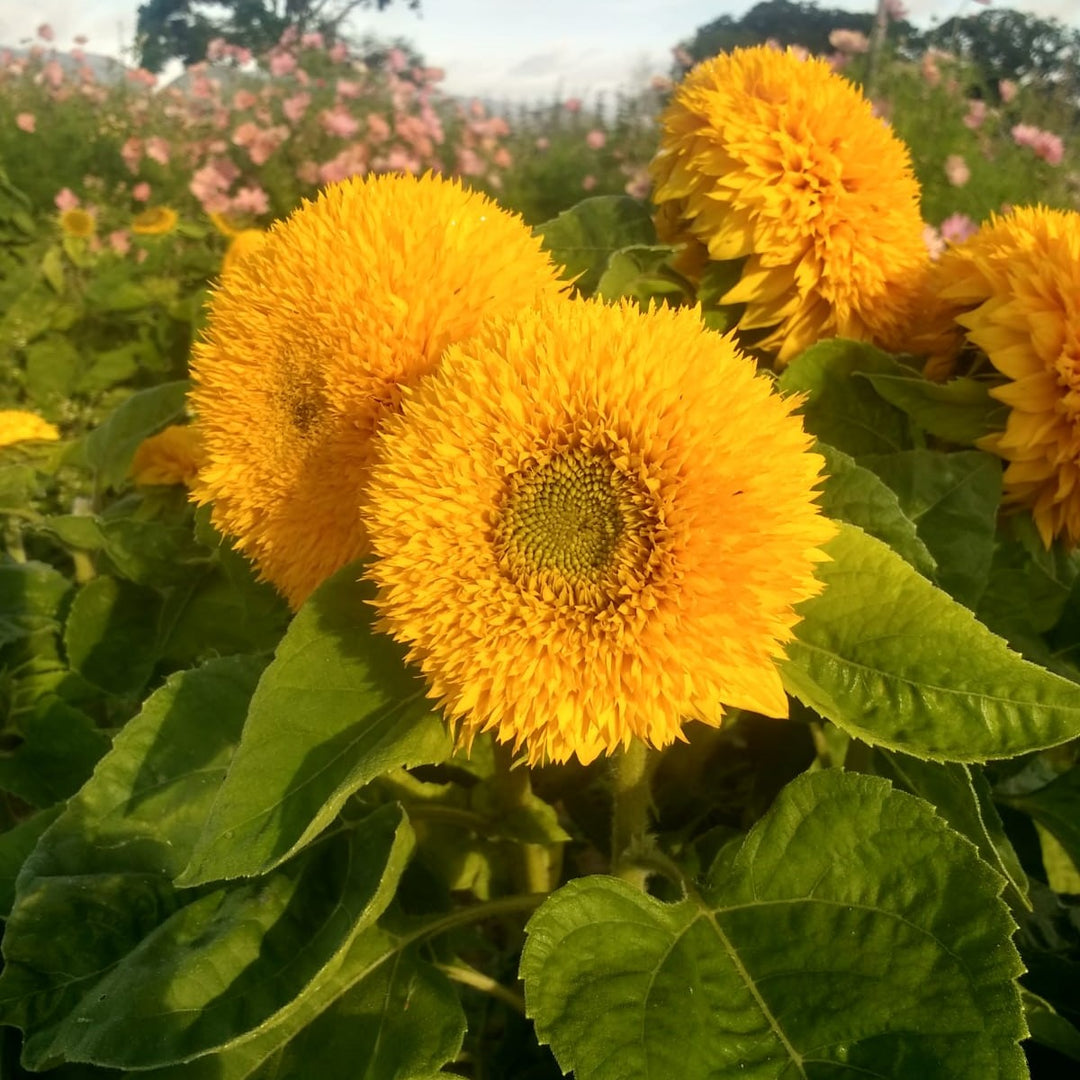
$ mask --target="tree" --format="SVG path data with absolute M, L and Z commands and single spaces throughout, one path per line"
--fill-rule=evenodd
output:
M 257 54 L 271 49 L 287 28 L 293 27 L 300 33 L 319 31 L 329 42 L 341 38 L 346 20 L 359 8 L 374 7 L 382 11 L 394 0 L 146 0 L 138 9 L 136 41 L 140 64 L 151 71 L 159 71 L 170 59 L 178 58 L 188 65 L 203 60 L 210 40 L 222 38 L 231 45 L 242 46 Z M 410 9 L 419 9 L 421 0 L 403 0 Z

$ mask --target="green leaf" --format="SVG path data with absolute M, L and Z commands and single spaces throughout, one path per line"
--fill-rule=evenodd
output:
M 1021 992 L 1025 1008 L 1025 1016 L 1033 1040 L 1041 1045 L 1046 1046 L 1074 1061 L 1080 1062 L 1080 1030 L 1056 1012 L 1049 1002 L 1028 990 L 1022 988 Z
M 32 816 L 0 835 L 0 918 L 7 918 L 15 899 L 15 882 L 22 865 L 33 849 L 42 834 L 52 823 L 63 809 L 63 805 L 57 804 Z
M 978 379 L 963 377 L 944 383 L 932 382 L 916 374 L 897 375 L 860 371 L 859 376 L 868 379 L 880 396 L 906 413 L 917 425 L 930 434 L 958 445 L 973 445 L 981 438 L 995 430 L 1003 430 L 1008 407 L 990 396 L 991 385 Z
M 780 670 L 788 693 L 861 740 L 923 758 L 969 762 L 1006 757 L 1061 743 L 1080 735 L 1080 687 L 1024 660 L 982 625 L 966 609 L 924 579 L 884 544 L 850 525 L 840 525 L 840 534 L 825 547 L 832 560 L 816 568 L 825 587 L 822 594 L 799 607 L 803 617 Z
M 0 754 L 0 788 L 14 794 L 32 806 L 43 809 L 74 794 L 89 777 L 95 765 L 109 748 L 109 739 L 84 713 L 51 694 L 38 698 L 32 707 L 18 716 L 16 737 L 19 745 Z
M 161 598 L 156 592 L 113 577 L 102 576 L 94 578 L 81 588 L 72 603 L 64 634 L 64 644 L 71 667 L 89 682 L 107 692 L 120 696 L 134 696 L 145 686 L 151 675 L 158 656 L 156 628 L 161 605 Z
M 995 529 L 1001 497 L 1001 461 L 991 455 L 975 451 L 947 453 L 922 449 L 881 456 L 864 456 L 860 462 L 876 473 L 897 495 L 905 514 L 915 523 L 918 534 L 938 564 L 936 584 L 966 606 L 974 608 L 987 585 L 995 544 Z
M 19 640 L 39 631 L 59 628 L 61 608 L 72 586 L 67 578 L 49 565 L 34 561 L 22 563 L 0 562 L 0 646 Z
M 312 841 L 334 818 L 350 794 L 389 769 L 443 761 L 452 751 L 447 727 L 424 696 L 424 685 L 404 662 L 404 651 L 391 638 L 373 631 L 372 585 L 357 580 L 362 564 L 354 563 L 340 571 L 313 594 L 290 625 L 254 696 L 241 742 L 191 862 L 177 882 L 183 885 L 264 873 Z
M 879 749 L 872 752 L 873 771 L 932 804 L 952 828 L 975 844 L 982 858 L 1010 883 L 1016 900 L 1029 907 L 1027 877 L 1008 837 L 994 803 L 989 783 L 979 768 L 957 763 L 924 762 L 910 756 Z
M 675 248 L 665 245 L 636 245 L 613 252 L 598 282 L 595 295 L 609 302 L 624 297 L 631 298 L 645 307 L 651 299 L 660 302 L 668 300 L 676 304 L 686 299 L 692 289 L 687 281 L 666 265 Z
M 49 404 L 60 401 L 70 396 L 80 365 L 79 352 L 67 337 L 57 334 L 48 334 L 26 347 L 26 386 L 31 399 L 40 405 Z
M 115 410 L 107 419 L 87 436 L 83 444 L 83 457 L 87 466 L 96 471 L 99 487 L 118 487 L 126 480 L 136 448 L 143 440 L 184 415 L 188 385 L 186 380 L 162 384 L 136 393 Z
M 906 414 L 881 397 L 867 380 L 854 377 L 858 373 L 898 374 L 906 370 L 888 354 L 867 344 L 843 339 L 832 339 L 813 345 L 794 360 L 779 376 L 777 386 L 782 394 L 799 393 L 808 397 L 801 409 L 807 430 L 824 442 L 856 458 L 864 454 L 883 454 L 911 448 L 913 444 L 910 422 Z
M 57 294 L 62 294 L 65 289 L 65 275 L 63 253 L 60 247 L 55 245 L 49 247 L 42 258 L 40 266 L 43 277 Z
M 25 510 L 36 492 L 38 484 L 36 470 L 30 465 L 18 463 L 0 467 L 0 513 Z
M 529 922 L 521 966 L 528 1009 L 541 1040 L 550 1044 L 563 1070 L 582 1080 L 750 1078 L 947 1076 L 952 1080 L 1013 1080 L 1027 1074 L 1018 1041 L 1026 1035 L 1015 977 L 1024 969 L 1009 938 L 1015 926 L 999 897 L 1002 881 L 926 804 L 875 778 L 832 771 L 802 776 L 788 785 L 739 847 L 725 846 L 701 894 L 690 885 L 681 903 L 665 904 L 615 878 L 579 878 L 550 896 Z
M 642 203 L 627 196 L 612 196 L 590 197 L 535 229 L 554 262 L 565 267 L 564 277 L 575 279 L 577 289 L 585 295 L 593 295 L 613 253 L 625 248 L 656 245 L 655 231 L 650 214 Z
M 906 516 L 894 491 L 872 471 L 859 465 L 848 455 L 824 443 L 819 443 L 815 449 L 825 457 L 827 478 L 819 502 L 828 517 L 855 525 L 886 543 L 924 576 L 933 579 L 936 568 L 934 558 L 917 534 L 914 522 Z
M 1024 794 L 1008 795 L 998 794 L 998 799 L 1005 804 L 1025 812 L 1050 832 L 1061 844 L 1075 865 L 1080 869 L 1080 766 L 1074 765 L 1070 770 L 1062 774 L 1045 786 Z

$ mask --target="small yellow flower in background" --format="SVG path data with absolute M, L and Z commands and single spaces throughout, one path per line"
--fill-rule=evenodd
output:
M 0 410 L 0 447 L 7 446 L 26 441 L 56 441 L 61 437 L 56 426 L 33 413 L 20 410 Z
M 136 450 L 130 471 L 135 484 L 141 486 L 182 484 L 190 488 L 195 482 L 204 457 L 201 437 L 195 425 L 172 425 L 157 434 L 142 441 Z
M 685 77 L 662 115 L 660 149 L 651 166 L 658 231 L 663 241 L 689 244 L 684 267 L 693 277 L 707 258 L 718 261 L 745 259 L 739 282 L 721 299 L 724 304 L 745 304 L 739 332 L 759 331 L 752 347 L 784 364 L 821 337 L 840 336 L 902 348 L 930 259 L 923 241 L 918 187 L 906 147 L 872 111 L 871 105 L 854 85 L 832 71 L 826 62 L 763 46 L 724 53 L 700 64 Z
M 59 217 L 60 228 L 66 236 L 80 238 L 88 238 L 94 235 L 96 228 L 96 224 L 94 216 L 86 210 L 75 208 L 71 208 L 62 212 Z
M 432 369 L 448 344 L 474 334 L 487 318 L 509 314 L 567 289 L 556 268 L 523 221 L 478 193 L 434 176 L 380 175 L 335 184 L 267 232 L 262 243 L 229 268 L 211 298 L 206 336 L 194 348 L 192 401 L 204 439 L 208 459 L 192 494 L 199 503 L 213 503 L 213 522 L 297 608 L 323 579 L 367 549 L 358 507 L 379 422 L 398 409 L 402 390 Z
M 138 235 L 164 235 L 174 230 L 179 220 L 179 216 L 175 210 L 169 207 L 160 206 L 147 209 L 134 216 L 131 223 L 131 231 Z
M 1027 207 L 990 220 L 968 241 L 948 249 L 941 257 L 932 280 L 954 335 L 942 338 L 943 352 L 929 361 L 928 370 L 946 371 L 961 347 L 973 347 L 985 353 L 993 367 L 1009 380 L 990 392 L 1010 408 L 1004 431 L 983 439 L 979 444 L 1009 462 L 1004 474 L 1004 500 L 1007 505 L 1030 508 L 1045 545 L 1060 535 L 1070 547 L 1080 543 L 1080 212 Z
M 218 212 L 209 212 L 208 217 L 211 223 L 218 232 L 227 237 L 231 238 L 236 236 L 240 231 L 233 226 L 225 215 Z
M 231 270 L 243 259 L 247 257 L 250 253 L 263 245 L 267 234 L 263 230 L 253 229 L 245 229 L 232 232 L 232 237 L 223 259 L 221 269 L 222 274 Z
M 720 725 L 725 705 L 783 717 L 788 705 L 775 664 L 799 619 L 792 607 L 820 591 L 813 570 L 834 528 L 814 503 L 822 463 L 794 410 L 797 400 L 780 398 L 730 339 L 703 329 L 698 312 L 561 300 L 490 325 L 475 338 L 448 349 L 438 370 L 406 394 L 403 414 L 384 423 L 365 501 L 381 627 L 404 642 L 466 745 L 483 730 L 526 750 L 530 761 L 591 760 L 639 738 L 659 748 L 680 737 L 683 719 Z

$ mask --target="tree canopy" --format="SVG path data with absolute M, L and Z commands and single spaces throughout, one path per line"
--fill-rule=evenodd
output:
M 177 58 L 189 65 L 204 59 L 209 41 L 220 37 L 231 45 L 247 47 L 257 54 L 272 47 L 288 27 L 295 27 L 299 33 L 318 31 L 330 42 L 341 37 L 347 20 L 357 9 L 374 7 L 382 11 L 394 0 L 146 0 L 138 9 L 136 41 L 140 64 L 151 71 L 159 71 L 170 59 Z M 420 0 L 400 0 L 412 9 L 420 8 Z

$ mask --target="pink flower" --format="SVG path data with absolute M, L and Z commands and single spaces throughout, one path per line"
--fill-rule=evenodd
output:
M 651 181 L 647 168 L 641 167 L 634 170 L 624 188 L 625 192 L 633 198 L 642 199 L 647 197 L 651 188 Z
M 314 161 L 308 160 L 301 163 L 297 168 L 295 174 L 298 180 L 302 183 L 308 185 L 316 185 L 319 181 L 319 167 Z
M 354 99 L 361 95 L 363 88 L 360 83 L 351 80 L 339 79 L 336 84 L 336 93 L 339 98 L 346 99 Z
M 1029 148 L 1038 156 L 1054 166 L 1060 165 L 1064 157 L 1064 144 L 1060 136 L 1040 129 L 1032 125 L 1018 124 L 1010 130 L 1015 144 Z
M 492 158 L 493 165 L 499 168 L 506 169 L 510 167 L 512 163 L 512 158 L 508 150 L 503 147 L 499 147 L 495 152 Z
M 282 111 L 289 122 L 295 124 L 299 123 L 311 102 L 311 95 L 305 92 L 301 92 L 282 101 Z
M 606 136 L 604 132 L 597 129 L 593 129 L 586 134 L 585 141 L 589 148 L 596 150 L 603 148 L 606 142 Z
M 540 135 L 535 141 L 536 150 L 545 151 L 550 148 L 550 142 L 548 138 Z
M 359 121 L 354 117 L 343 107 L 339 106 L 332 110 L 323 110 L 319 117 L 322 127 L 328 134 L 343 138 L 352 138 L 359 130 Z
M 869 48 L 869 41 L 866 35 L 859 31 L 848 29 L 833 29 L 829 35 L 829 42 L 833 48 L 842 53 L 848 55 L 866 53 Z
M 983 123 L 987 114 L 987 106 L 984 101 L 977 99 L 973 99 L 968 102 L 968 112 L 963 118 L 963 122 L 970 130 L 977 130 Z
M 240 187 L 232 200 L 232 209 L 240 213 L 263 214 L 267 213 L 269 209 L 269 200 L 266 192 L 259 186 Z
M 946 243 L 960 244 L 978 231 L 978 226 L 971 218 L 961 213 L 953 213 L 940 224 L 940 235 Z
M 145 181 L 141 181 L 135 185 L 132 190 L 132 196 L 134 200 L 141 202 L 148 202 L 151 196 L 151 187 L 149 183 Z
M 313 49 L 322 49 L 324 46 L 324 36 L 319 32 L 315 31 L 306 33 L 301 37 L 300 42 L 301 47 Z
M 55 34 L 53 29 L 49 23 L 42 23 L 37 28 L 36 33 L 38 37 L 47 42 L 51 42 L 54 40 Z
M 922 238 L 932 261 L 937 261 L 944 252 L 946 248 L 946 244 L 940 233 L 931 225 L 925 224 L 923 229 Z
M 108 236 L 108 241 L 112 251 L 121 256 L 126 255 L 130 249 L 131 245 L 130 235 L 127 230 L 114 230 Z
M 1007 79 L 1003 79 L 999 81 L 998 88 L 1001 99 L 1004 104 L 1010 104 L 1015 98 L 1018 91 L 1018 86 L 1014 81 Z
M 571 114 L 575 114 L 581 111 L 582 105 L 581 99 L 576 97 L 570 97 L 564 103 L 564 109 Z
M 36 118 L 34 114 L 29 112 L 21 112 L 16 115 L 15 122 L 17 127 L 22 131 L 28 133 L 34 133 L 36 128 Z
M 152 136 L 146 140 L 145 149 L 146 156 L 163 166 L 168 164 L 170 159 L 170 148 L 167 140 L 159 136 Z
M 482 174 L 484 169 L 483 162 L 473 149 L 463 148 L 458 151 L 457 172 L 464 176 L 478 176 Z
M 318 170 L 318 179 L 323 183 L 330 183 L 339 181 L 354 175 L 362 175 L 366 172 L 368 167 L 365 147 L 361 144 L 353 144 L 345 149 L 330 161 L 323 163 Z
M 258 99 L 256 95 L 247 90 L 241 89 L 234 94 L 232 104 L 234 109 L 239 110 L 246 110 L 254 107 L 257 103 Z
M 595 176 L 589 174 L 584 177 L 582 181 L 582 188 L 586 191 L 590 191 L 595 188 L 597 181 Z
M 65 187 L 58 192 L 54 198 L 54 203 L 58 210 L 62 212 L 77 208 L 80 204 L 80 199 L 69 188 Z
M 272 76 L 277 77 L 283 77 L 290 74 L 296 70 L 297 66 L 297 59 L 290 53 L 282 51 L 276 51 L 270 55 L 269 68 Z
M 64 71 L 58 60 L 52 59 L 44 65 L 40 74 L 39 79 L 48 83 L 54 90 L 60 87 L 64 80 Z
M 367 127 L 369 139 L 374 143 L 380 143 L 386 140 L 390 134 L 390 128 L 388 123 L 381 115 L 374 113 L 367 114 Z
M 386 60 L 387 66 L 391 72 L 398 74 L 407 68 L 407 59 L 403 51 L 397 48 L 391 48 L 388 53 Z
M 123 145 L 120 152 L 125 164 L 130 172 L 134 173 L 138 172 L 139 166 L 143 156 L 143 145 L 142 140 L 133 136 L 127 139 Z
M 349 48 L 347 44 L 343 42 L 337 42 L 328 50 L 328 55 L 331 61 L 335 63 L 342 63 L 349 58 Z
M 947 179 L 952 186 L 961 187 L 967 184 L 971 176 L 970 170 L 963 156 L 954 154 L 947 157 L 944 168 Z

